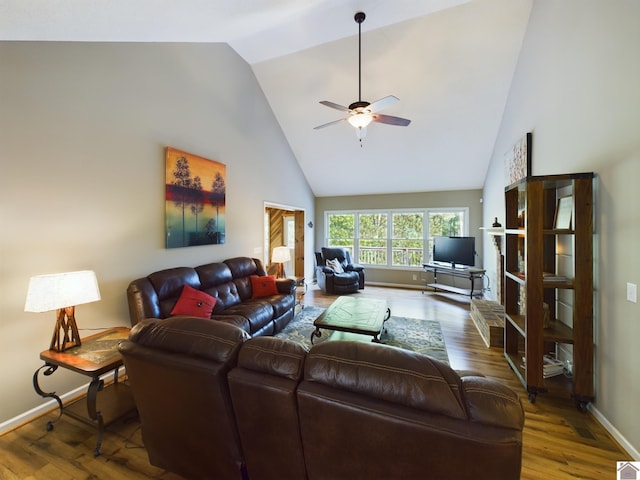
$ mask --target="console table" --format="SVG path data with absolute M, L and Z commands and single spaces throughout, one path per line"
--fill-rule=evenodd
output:
M 48 350 L 42 351 L 39 358 L 46 363 L 34 372 L 33 383 L 35 391 L 44 398 L 53 398 L 58 403 L 59 411 L 58 420 L 64 413 L 84 422 L 97 426 L 98 436 L 94 454 L 95 458 L 100 455 L 103 435 L 105 426 L 136 411 L 132 395 L 129 386 L 118 381 L 118 369 L 124 364 L 117 348 L 118 343 L 128 337 L 129 329 L 124 327 L 116 327 L 82 339 L 82 344 L 62 352 Z M 54 392 L 44 392 L 39 384 L 38 376 L 41 370 L 46 377 L 52 375 L 60 367 L 92 378 L 87 391 L 86 403 L 78 400 L 64 406 L 60 397 Z M 112 384 L 105 388 L 101 375 L 114 371 L 114 379 Z M 53 430 L 53 422 L 49 421 L 46 426 L 48 431 Z M 103 393 L 98 399 L 98 391 Z
M 469 267 L 465 268 L 455 268 L 438 264 L 423 264 L 423 268 L 427 272 L 433 273 L 433 283 L 426 283 L 426 287 L 433 288 L 435 292 L 439 290 L 468 296 L 471 298 L 478 297 L 482 297 L 482 289 L 479 290 L 475 288 L 475 281 L 484 277 L 486 270 L 482 269 Z M 438 282 L 438 274 L 443 274 L 448 276 L 465 278 L 470 281 L 470 288 L 466 289 L 439 283 Z

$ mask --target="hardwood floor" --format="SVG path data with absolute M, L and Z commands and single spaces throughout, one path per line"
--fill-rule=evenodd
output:
M 523 443 L 522 480 L 615 479 L 616 461 L 632 460 L 589 413 L 579 413 L 570 399 L 560 399 L 540 394 L 535 404 L 529 403 L 524 389 L 506 365 L 500 349 L 487 349 L 469 317 L 469 299 L 460 296 L 425 293 L 418 291 L 367 286 L 359 295 L 388 299 L 393 315 L 440 321 L 451 365 L 454 369 L 478 371 L 507 385 L 520 394 L 526 415 Z M 53 411 L 0 437 L 0 479 L 155 479 L 178 480 L 182 478 L 149 465 L 142 443 L 138 421 L 134 418 L 110 425 L 105 435 L 100 458 L 92 457 L 96 439 L 96 430 L 65 415 L 56 423 L 53 431 L 46 432 L 46 422 L 58 416 Z M 305 304 L 326 307 L 336 298 L 325 295 L 312 285 L 303 299 Z

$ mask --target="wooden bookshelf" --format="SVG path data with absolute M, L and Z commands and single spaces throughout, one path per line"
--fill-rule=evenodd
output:
M 526 388 L 530 402 L 535 402 L 538 393 L 549 392 L 571 396 L 582 411 L 594 398 L 593 336 L 593 173 L 527 177 L 505 189 L 505 336 L 504 349 L 507 362 Z M 543 368 L 543 356 L 552 352 L 567 364 L 566 374 L 544 379 Z M 571 196 L 571 210 L 562 212 L 562 228 L 557 228 L 559 199 Z

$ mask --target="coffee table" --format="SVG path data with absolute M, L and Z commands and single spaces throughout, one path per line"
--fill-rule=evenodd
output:
M 343 296 L 334 301 L 314 322 L 315 329 L 311 334 L 310 340 L 313 345 L 314 337 L 322 336 L 321 329 L 373 336 L 372 342 L 380 343 L 379 335 L 386 330 L 384 324 L 389 319 L 391 313 L 386 301 L 381 299 L 362 298 L 349 296 Z

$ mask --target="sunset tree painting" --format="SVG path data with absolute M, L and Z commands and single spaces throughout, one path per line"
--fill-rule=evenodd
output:
M 166 212 L 166 248 L 173 248 L 200 245 L 225 244 L 226 165 L 218 162 L 167 147 L 166 152 L 165 206 Z

